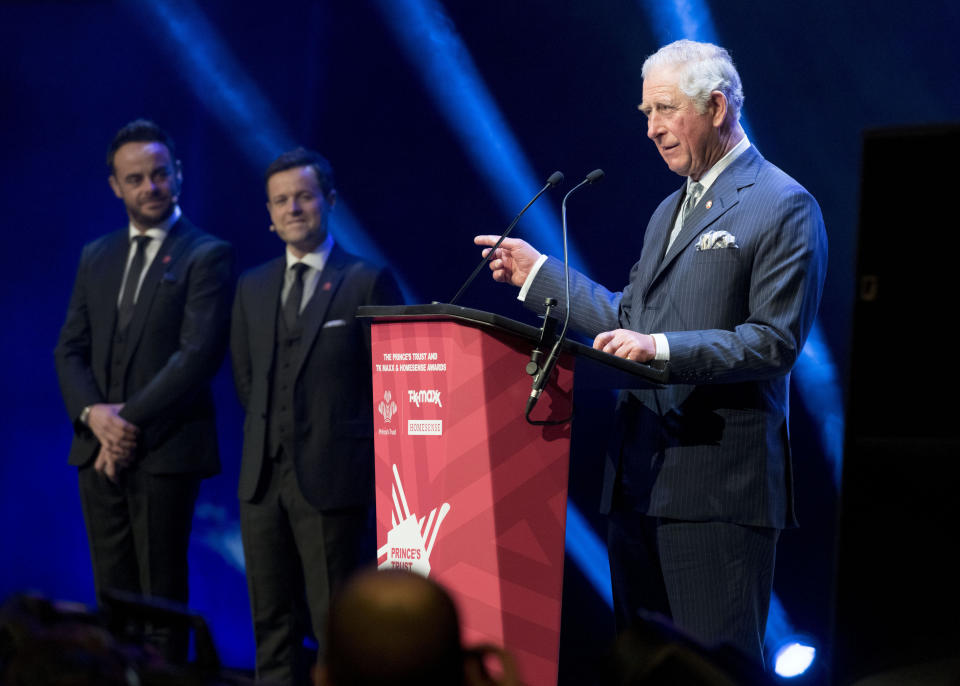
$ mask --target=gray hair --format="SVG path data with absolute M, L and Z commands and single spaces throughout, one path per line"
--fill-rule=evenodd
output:
M 699 113 L 705 112 L 711 91 L 720 91 L 725 97 L 733 121 L 739 121 L 744 98 L 741 80 L 728 51 L 717 45 L 682 39 L 664 46 L 647 58 L 642 67 L 642 76 L 645 80 L 649 71 L 661 67 L 677 67 L 679 71 L 678 88 L 694 102 Z

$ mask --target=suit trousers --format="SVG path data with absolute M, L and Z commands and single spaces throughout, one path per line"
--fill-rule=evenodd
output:
M 671 619 L 676 626 L 706 645 L 731 644 L 763 665 L 763 641 L 772 587 L 778 529 L 711 521 L 703 522 L 683 521 L 649 516 L 619 505 L 610 514 L 608 525 L 608 543 L 617 629 L 622 631 L 636 621 L 638 609 L 659 613 Z
M 78 470 L 80 496 L 88 535 L 95 584 L 98 600 L 105 590 L 115 590 L 187 604 L 188 598 L 188 548 L 194 510 L 202 478 L 193 474 L 156 475 L 148 473 L 134 466 L 123 471 L 116 484 L 94 469 L 91 462 Z M 187 659 L 188 636 L 155 627 L 148 629 L 147 637 L 170 662 L 181 664 Z
M 357 568 L 376 561 L 372 507 L 348 508 L 321 512 L 306 500 L 299 485 L 293 460 L 281 449 L 278 458 L 265 461 L 259 489 L 252 501 L 240 503 L 242 538 L 256 645 L 256 671 L 258 679 L 271 684 L 309 684 L 309 671 L 315 656 L 303 646 L 312 626 L 320 657 L 324 654 L 327 617 L 331 598 Z

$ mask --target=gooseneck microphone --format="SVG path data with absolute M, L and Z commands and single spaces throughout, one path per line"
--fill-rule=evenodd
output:
M 587 174 L 583 183 L 592 184 L 602 179 L 605 173 L 602 169 L 596 169 L 591 172 Z
M 497 249 L 512 230 L 522 216 L 542 194 L 563 181 L 564 175 L 559 171 L 555 171 L 547 180 L 543 187 L 523 208 L 510 223 L 501 235 L 499 239 L 468 278 L 449 302 L 449 304 L 455 304 L 456 302 L 492 257 Z
M 566 337 L 571 312 L 569 266 L 567 241 L 567 200 L 576 191 L 585 185 L 592 185 L 601 179 L 605 172 L 601 169 L 595 169 L 565 195 L 562 202 L 562 225 L 563 247 L 565 299 L 565 314 L 563 326 L 559 335 L 539 372 L 534 375 L 531 393 L 528 399 L 525 416 L 529 423 L 538 425 L 563 423 L 569 419 L 558 421 L 536 421 L 530 419 L 530 414 L 547 383 L 552 372 L 558 361 L 560 349 Z

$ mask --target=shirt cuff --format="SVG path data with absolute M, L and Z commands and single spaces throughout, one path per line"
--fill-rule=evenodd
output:
M 655 333 L 651 335 L 655 342 L 656 350 L 654 360 L 661 361 L 669 361 L 670 357 L 669 343 L 666 336 L 661 333 Z
M 544 262 L 549 258 L 546 254 L 542 254 L 531 269 L 517 297 L 521 302 L 525 302 L 526 296 L 536 276 Z

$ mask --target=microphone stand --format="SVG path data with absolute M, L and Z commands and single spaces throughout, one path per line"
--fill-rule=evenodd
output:
M 604 172 L 600 169 L 596 169 L 588 174 L 585 179 L 570 190 L 564 197 L 562 204 L 562 227 L 565 288 L 565 312 L 564 323 L 559 336 L 556 340 L 543 366 L 534 377 L 531 393 L 526 405 L 525 418 L 527 422 L 533 425 L 556 425 L 565 423 L 571 419 L 573 415 L 561 420 L 531 420 L 530 414 L 547 384 L 550 376 L 559 359 L 559 351 L 565 339 L 570 319 L 571 305 L 568 250 L 567 211 L 567 200 L 576 191 L 584 185 L 592 184 L 604 177 Z M 544 330 L 548 322 L 545 320 Z M 550 308 L 548 303 L 547 316 Z

